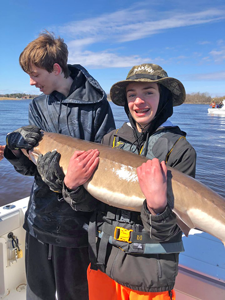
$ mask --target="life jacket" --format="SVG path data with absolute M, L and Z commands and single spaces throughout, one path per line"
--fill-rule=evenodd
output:
M 182 240 L 180 235 L 175 237 L 175 239 L 169 242 L 159 243 L 152 239 L 150 237 L 149 233 L 144 230 L 139 212 L 133 212 L 106 205 L 106 204 L 100 202 L 95 214 L 92 217 L 89 226 L 89 243 L 92 249 L 91 259 L 93 263 L 99 266 L 104 270 L 107 248 L 109 243 L 119 248 L 126 253 L 135 254 L 140 254 L 144 255 L 148 254 L 179 253 L 184 251 Z M 166 163 L 175 145 L 180 139 L 185 138 L 185 133 L 181 131 L 178 127 L 165 127 L 155 132 L 149 139 L 148 143 L 144 144 L 140 152 L 140 156 L 145 151 L 145 147 L 148 147 L 147 153 L 146 157 L 150 159 L 157 157 L 160 161 L 164 160 Z M 114 133 L 113 147 L 122 149 L 126 151 L 137 153 L 136 147 L 129 143 L 119 137 L 119 129 Z M 92 239 L 95 235 L 98 239 L 98 242 L 96 246 L 96 239 Z
M 186 133 L 182 131 L 177 127 L 167 126 L 169 127 L 163 127 L 155 132 L 154 134 L 149 137 L 148 143 L 144 143 L 139 153 L 138 152 L 136 145 L 130 143 L 120 138 L 119 131 L 118 129 L 114 135 L 113 143 L 112 147 L 121 149 L 130 152 L 138 154 L 142 156 L 145 152 L 147 158 L 150 159 L 157 158 L 161 161 L 165 161 L 167 163 L 169 156 L 172 152 L 175 145 L 180 139 L 186 138 Z M 144 150 L 147 146 L 147 152 Z

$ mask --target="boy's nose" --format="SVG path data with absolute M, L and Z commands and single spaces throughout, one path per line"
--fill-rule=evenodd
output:
M 135 103 L 143 103 L 145 101 L 139 96 L 137 96 L 135 100 Z
M 31 78 L 30 79 L 30 85 L 35 85 L 36 83 L 36 81 Z

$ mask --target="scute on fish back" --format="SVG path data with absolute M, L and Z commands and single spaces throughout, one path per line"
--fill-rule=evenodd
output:
M 60 134 L 43 132 L 43 136 L 38 145 L 29 152 L 29 158 L 36 163 L 39 154 L 44 154 L 50 151 L 56 150 L 61 154 L 60 165 L 65 174 L 66 174 L 70 159 L 74 152 L 92 149 L 98 149 L 100 153 L 99 165 L 91 179 L 84 185 L 88 192 L 93 195 L 96 199 L 113 206 L 134 211 L 140 211 L 145 198 L 140 188 L 136 172 L 136 168 L 148 160 L 144 157 L 118 149 L 115 149 L 108 146 L 82 140 Z M 177 216 L 178 224 L 187 236 L 190 228 L 197 228 L 209 233 L 220 239 L 221 241 L 225 242 L 225 199 L 220 196 L 196 180 L 174 169 L 167 167 L 168 171 L 168 204 Z

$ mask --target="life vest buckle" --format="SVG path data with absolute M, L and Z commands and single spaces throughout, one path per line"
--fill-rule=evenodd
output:
M 121 227 L 117 226 L 115 229 L 114 234 L 114 238 L 115 240 L 129 243 L 132 243 L 131 239 L 130 241 L 131 233 L 132 232 L 134 231 L 132 229 L 128 229 Z

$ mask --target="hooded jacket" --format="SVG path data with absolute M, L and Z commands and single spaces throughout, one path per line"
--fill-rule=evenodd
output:
M 179 252 L 183 251 L 182 242 L 182 233 L 176 222 L 176 216 L 167 205 L 165 211 L 158 215 L 151 215 L 147 208 L 146 200 L 142 207 L 141 213 L 116 208 L 99 202 L 97 210 L 92 215 L 89 226 L 89 239 L 91 266 L 94 269 L 99 269 L 120 284 L 134 290 L 149 292 L 156 292 L 169 291 L 173 289 L 178 271 L 178 264 Z M 180 130 L 179 126 L 175 126 L 167 119 L 173 114 L 173 106 L 172 99 L 169 92 L 166 88 L 160 87 L 160 100 L 156 115 L 150 124 L 149 128 L 139 133 L 126 103 L 124 108 L 131 123 L 126 123 L 120 128 L 109 133 L 103 138 L 102 143 L 110 146 L 132 152 L 146 157 L 150 159 L 157 158 L 161 161 L 165 161 L 167 165 L 195 178 L 196 162 L 196 152 L 186 139 L 186 133 Z M 76 194 L 67 195 L 65 199 L 74 209 L 79 201 L 81 191 Z
M 111 109 L 104 91 L 95 79 L 80 65 L 68 65 L 73 81 L 68 97 L 66 97 L 60 93 L 55 91 L 49 95 L 41 95 L 33 99 L 29 107 L 29 123 L 36 126 L 45 131 L 59 133 L 86 140 L 96 142 L 100 142 L 103 136 L 115 128 L 115 125 Z M 88 205 L 83 205 L 78 211 L 72 210 L 68 203 L 64 201 L 61 194 L 54 193 L 49 188 L 42 180 L 35 165 L 24 156 L 18 159 L 14 157 L 10 150 L 5 150 L 5 156 L 20 174 L 34 176 L 34 181 L 31 192 L 28 207 L 25 217 L 24 228 L 34 237 L 43 242 L 64 247 L 82 247 L 87 246 L 87 228 L 91 212 L 95 207 L 96 203 L 93 198 Z M 82 211 L 84 206 L 88 210 Z

